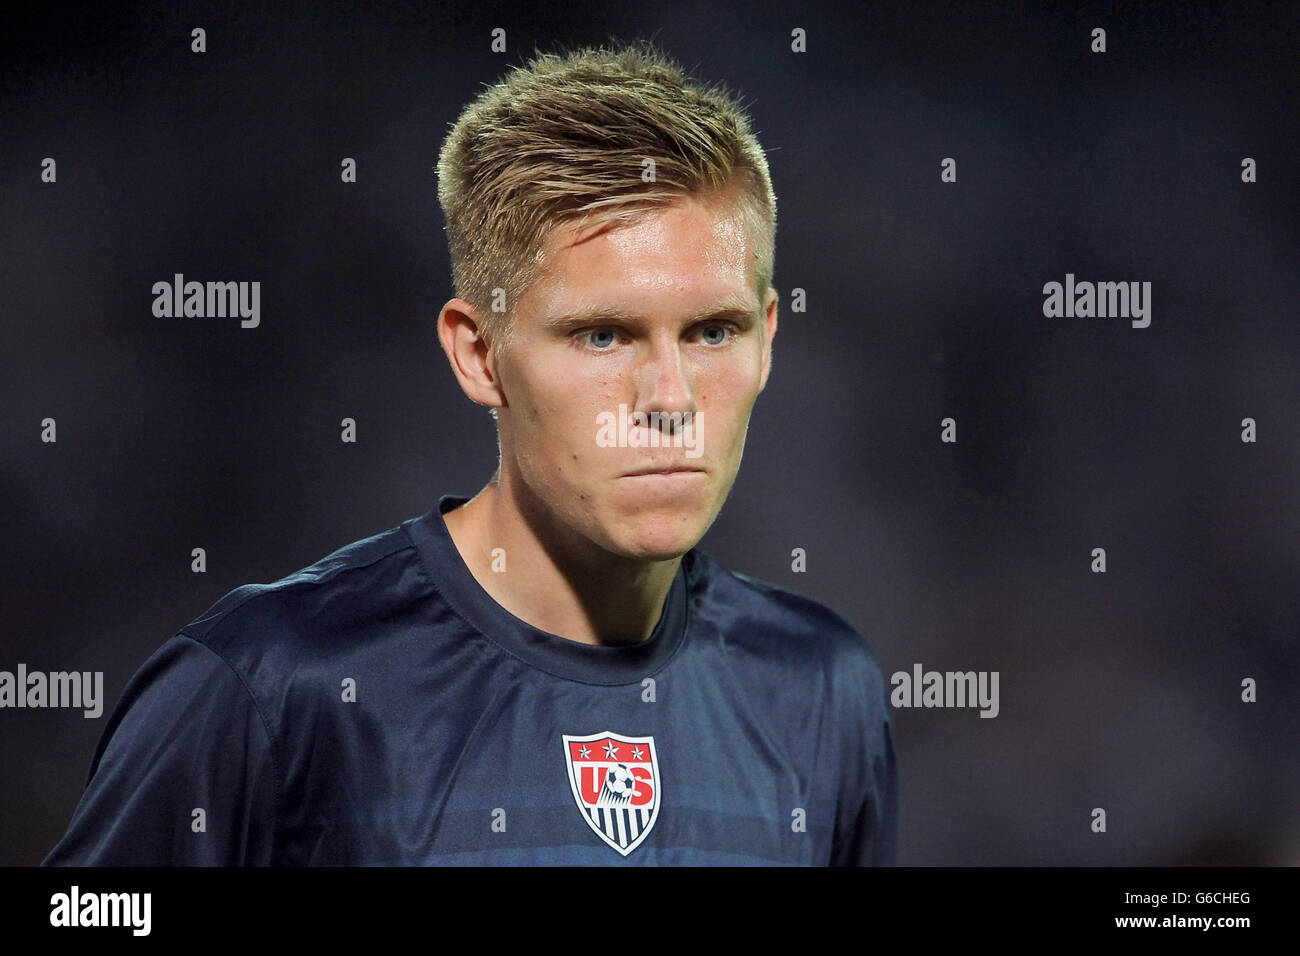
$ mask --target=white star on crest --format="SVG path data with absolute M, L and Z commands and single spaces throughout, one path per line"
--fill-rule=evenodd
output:
M 579 755 L 581 759 L 588 759 L 590 751 L 584 744 L 579 751 Z
M 610 740 L 604 747 L 607 758 L 616 759 L 618 755 L 618 748 Z
M 641 760 L 643 752 L 640 747 L 634 747 L 632 759 L 635 760 Z

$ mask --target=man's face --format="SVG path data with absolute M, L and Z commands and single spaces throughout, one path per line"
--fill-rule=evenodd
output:
M 752 236 L 732 191 L 705 197 L 686 197 L 629 225 L 607 225 L 579 232 L 573 225 L 554 229 L 545 246 L 543 273 L 517 304 L 510 347 L 497 360 L 496 370 L 507 405 L 499 410 L 503 468 L 514 469 L 534 501 L 559 522 L 610 552 L 645 561 L 672 559 L 693 547 L 716 518 L 737 476 L 753 403 L 766 383 L 777 316 L 776 293 L 770 288 L 761 302 L 756 293 Z M 631 474 L 668 467 L 688 470 L 665 474 Z

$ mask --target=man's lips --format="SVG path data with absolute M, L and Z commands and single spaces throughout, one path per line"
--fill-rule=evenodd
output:
M 705 473 L 703 469 L 687 465 L 665 465 L 663 466 L 647 466 L 625 474 L 619 477 L 633 477 L 655 475 Z

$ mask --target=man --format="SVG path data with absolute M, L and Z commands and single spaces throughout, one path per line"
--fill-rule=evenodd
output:
M 778 300 L 771 284 L 776 205 L 765 160 L 743 114 L 726 93 L 697 87 L 648 45 L 540 56 L 471 103 L 447 138 L 438 168 L 457 294 L 439 314 L 439 338 L 464 392 L 498 418 L 499 470 L 473 500 L 446 494 L 429 513 L 347 547 L 274 584 L 239 587 L 163 646 L 130 682 L 98 745 L 86 794 L 47 863 L 322 864 L 881 864 L 895 860 L 898 785 L 882 673 L 862 637 L 818 602 L 727 570 L 694 547 L 715 519 L 737 475 L 752 407 L 769 376 Z

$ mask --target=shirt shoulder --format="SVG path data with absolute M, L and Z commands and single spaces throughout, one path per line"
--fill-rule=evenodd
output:
M 751 647 L 757 652 L 802 652 L 803 659 L 812 661 L 861 685 L 864 680 L 876 691 L 883 693 L 884 679 L 871 643 L 849 621 L 825 603 L 791 589 L 727 568 L 708 554 L 697 551 L 701 572 L 709 584 L 699 599 L 706 608 L 716 608 L 727 617 L 724 634 L 727 641 Z
M 336 649 L 340 641 L 352 646 L 370 636 L 379 637 L 409 605 L 434 592 L 421 567 L 413 543 L 400 525 L 343 546 L 305 567 L 272 582 L 245 584 L 227 593 L 179 631 L 237 666 L 280 652 L 293 656 L 300 663 L 303 651 Z

